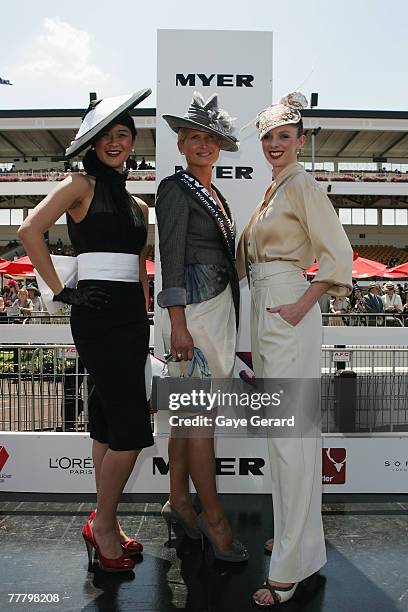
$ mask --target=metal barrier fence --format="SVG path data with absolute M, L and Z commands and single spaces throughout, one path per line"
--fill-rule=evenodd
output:
M 344 347 L 324 346 L 322 350 L 321 369 L 321 389 L 322 427 L 324 433 L 338 433 L 346 421 L 348 429 L 342 432 L 391 432 L 408 431 L 408 347 L 384 346 L 350 346 Z M 0 431 L 87 431 L 88 419 L 88 400 L 92 384 L 72 345 L 10 345 L 0 346 Z
M 0 314 L 0 324 L 11 325 L 21 324 L 25 325 L 30 324 L 47 324 L 64 325 L 69 324 L 70 319 L 69 315 L 49 315 L 48 313 L 38 312 L 31 313 L 30 315 L 14 314 L 10 315 L 5 312 Z
M 9 345 L 0 347 L 0 431 L 86 431 L 88 420 L 88 376 L 78 358 L 75 348 L 71 345 L 40 346 L 26 345 Z
M 355 432 L 395 432 L 408 431 L 408 347 L 400 346 L 350 346 L 344 347 L 323 347 L 321 368 L 322 376 L 322 432 L 333 433 L 342 431 L 341 422 L 346 420 L 350 426 L 344 433 Z M 341 376 L 344 383 L 337 382 Z M 339 388 L 342 383 L 343 389 Z
M 51 324 L 60 325 L 68 325 L 70 321 L 70 315 L 53 315 L 43 312 L 44 313 L 37 312 L 26 315 L 17 314 L 9 315 L 6 313 L 0 313 L 0 324 L 9 325 L 23 324 L 24 325 L 47 325 Z M 148 314 L 149 321 L 152 321 L 154 313 L 149 311 Z
M 408 312 L 404 313 L 396 314 L 359 313 L 348 313 L 342 314 L 322 313 L 322 321 L 324 326 L 346 326 L 381 327 L 401 327 L 408 326 Z

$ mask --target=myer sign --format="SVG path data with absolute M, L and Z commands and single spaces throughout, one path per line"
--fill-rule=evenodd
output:
M 254 87 L 254 75 L 250 74 L 211 74 L 207 75 L 202 73 L 193 74 L 195 73 L 186 74 L 176 73 L 176 86 L 187 86 L 194 87 L 198 86 L 205 87 L 235 87 Z
M 272 102 L 272 32 L 176 30 L 158 30 L 158 66 L 156 144 L 156 164 L 157 186 L 162 178 L 175 172 L 185 162 L 177 147 L 177 136 L 162 119 L 163 114 L 184 115 L 189 107 L 194 90 L 199 91 L 205 99 L 214 93 L 218 94 L 219 106 L 236 118 L 236 134 L 242 144 L 238 153 L 222 152 L 214 170 L 214 181 L 227 199 L 237 223 L 237 231 L 239 235 L 251 212 L 259 202 L 271 177 L 271 171 L 263 156 L 257 134 L 253 124 L 257 113 Z M 249 345 L 249 293 L 246 288 L 243 292 L 243 301 L 241 322 L 242 346 L 248 351 Z M 155 330 L 155 349 L 158 354 L 162 352 L 160 310 L 156 305 Z M 161 287 L 160 265 L 156 265 L 155 284 L 157 293 Z M 156 232 L 156 262 L 159 263 L 158 238 Z M 240 128 L 248 124 L 252 126 L 240 133 Z

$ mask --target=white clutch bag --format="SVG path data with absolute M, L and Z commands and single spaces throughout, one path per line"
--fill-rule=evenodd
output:
M 51 258 L 58 275 L 65 286 L 75 288 L 77 283 L 77 274 L 78 266 L 76 257 L 57 255 L 51 255 Z M 45 282 L 37 270 L 34 270 L 38 286 L 41 293 L 41 297 L 46 308 L 49 314 L 54 314 L 63 307 L 63 302 L 53 301 L 54 294 Z

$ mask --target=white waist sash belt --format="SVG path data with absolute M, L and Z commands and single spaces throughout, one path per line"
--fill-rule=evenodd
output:
M 139 256 L 134 254 L 120 253 L 96 252 L 80 254 L 78 257 L 73 257 L 57 255 L 50 255 L 58 275 L 63 283 L 68 287 L 76 287 L 78 280 L 100 280 L 124 282 L 139 282 Z M 45 306 L 49 313 L 53 314 L 61 308 L 62 302 L 53 301 L 53 293 L 36 270 L 35 270 L 38 286 L 41 292 L 41 296 Z
M 139 256 L 134 254 L 119 253 L 93 252 L 81 254 L 76 258 L 78 263 L 77 280 L 105 280 L 125 282 L 139 282 Z

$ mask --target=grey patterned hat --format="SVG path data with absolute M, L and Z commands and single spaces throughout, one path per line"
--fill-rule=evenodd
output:
M 217 135 L 220 139 L 221 149 L 234 152 L 238 150 L 239 146 L 239 141 L 233 134 L 233 124 L 234 120 L 225 110 L 218 108 L 218 99 L 217 94 L 213 94 L 206 102 L 200 92 L 194 92 L 191 104 L 187 112 L 183 117 L 165 114 L 163 118 L 168 124 L 173 131 L 178 132 L 180 128 L 195 129 Z

